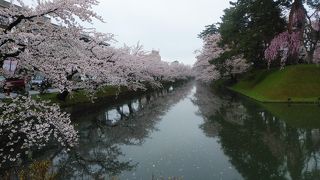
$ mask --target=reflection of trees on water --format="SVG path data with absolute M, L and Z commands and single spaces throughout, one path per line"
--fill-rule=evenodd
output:
M 256 103 L 245 100 L 240 101 L 235 98 L 225 97 L 219 97 L 211 92 L 207 87 L 197 86 L 194 103 L 198 105 L 199 109 L 199 114 L 203 116 L 205 121 L 201 127 L 208 136 L 217 136 L 226 155 L 230 157 L 230 161 L 235 167 L 240 174 L 246 179 L 320 179 L 320 168 L 318 164 L 320 163 L 320 129 L 311 129 L 295 128 L 261 108 L 258 108 Z
M 225 120 L 230 122 L 242 125 L 244 119 L 249 115 L 246 113 L 246 109 L 240 102 L 235 102 L 231 96 L 222 96 L 212 91 L 210 87 L 209 87 L 201 83 L 197 84 L 196 92 L 193 99 L 192 98 L 193 103 L 197 105 L 199 109 L 197 113 L 198 115 L 202 116 L 205 121 L 200 127 L 209 137 L 213 137 L 217 135 L 219 131 L 220 127 L 219 123 L 210 121 L 210 119 L 215 116 L 220 115 L 218 116 L 223 116 Z
M 155 125 L 160 119 L 169 109 L 173 105 L 186 97 L 192 88 L 192 83 L 176 87 L 173 91 L 167 90 L 159 91 L 127 102 L 121 105 L 105 108 L 101 107 L 95 115 L 91 115 L 85 116 L 77 115 L 78 119 L 78 129 L 80 136 L 80 143 L 78 148 L 68 153 L 60 153 L 53 158 L 55 170 L 61 179 L 78 178 L 86 179 L 95 178 L 105 178 L 109 176 L 115 176 L 124 171 L 130 171 L 135 168 L 137 164 L 133 162 L 121 160 L 123 155 L 120 146 L 123 145 L 141 145 L 152 131 L 156 130 Z

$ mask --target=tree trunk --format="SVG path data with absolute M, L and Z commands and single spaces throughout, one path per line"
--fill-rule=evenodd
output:
M 132 102 L 128 102 L 130 103 L 127 103 L 127 105 L 129 109 L 129 113 L 132 114 L 134 113 L 134 111 L 132 107 Z
M 63 92 L 57 95 L 57 98 L 60 100 L 65 102 L 67 97 L 69 94 L 70 93 L 66 90 L 63 91 Z
M 237 74 L 231 74 L 231 83 L 237 83 Z
M 313 60 L 314 50 L 310 50 L 312 51 L 308 51 L 307 54 L 307 59 L 306 60 L 308 64 L 312 64 L 313 62 Z
M 302 2 L 302 0 L 294 0 L 294 1 L 291 8 L 289 15 L 289 19 L 288 28 L 289 33 L 291 33 L 293 30 L 293 26 L 294 26 L 293 22 L 294 14 L 300 9 L 304 9 Z M 301 29 L 303 33 L 303 28 L 301 27 L 299 27 L 298 31 L 301 31 Z

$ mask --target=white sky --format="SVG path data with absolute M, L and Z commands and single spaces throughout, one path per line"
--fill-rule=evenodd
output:
M 163 60 L 172 62 L 177 60 L 186 64 L 192 65 L 195 61 L 195 56 L 194 51 L 201 48 L 202 44 L 202 40 L 197 38 L 197 35 L 203 30 L 205 25 L 219 22 L 225 8 L 229 8 L 229 0 L 99 0 L 100 4 L 93 9 L 104 18 L 105 23 L 95 21 L 93 25 L 99 32 L 116 34 L 117 46 L 121 46 L 125 44 L 132 46 L 139 42 L 144 46 L 145 50 L 159 50 Z M 35 0 L 23 0 L 23 2 L 30 3 L 35 2 Z
M 223 14 L 223 10 L 229 6 L 229 0 L 100 0 L 100 5 L 94 8 L 104 19 L 106 23 L 95 22 L 94 26 L 98 31 L 115 34 L 119 47 L 125 43 L 128 45 L 135 45 L 139 40 L 146 50 L 159 50 L 163 60 L 169 61 L 173 61 L 177 60 L 186 64 L 192 64 L 196 61 L 194 51 L 201 48 L 203 42 L 197 36 L 204 28 L 204 26 L 220 21 L 220 18 Z

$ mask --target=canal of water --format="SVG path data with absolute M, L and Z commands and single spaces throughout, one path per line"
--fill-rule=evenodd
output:
M 316 105 L 270 104 L 260 104 L 226 91 L 218 93 L 212 91 L 209 87 L 192 82 L 183 85 L 132 99 L 118 105 L 100 105 L 86 111 L 77 111 L 71 115 L 79 132 L 80 140 L 78 148 L 70 152 L 55 152 L 50 154 L 54 169 L 59 179 L 188 179 L 192 180 L 213 179 L 250 179 L 254 180 L 259 179 L 320 179 L 320 126 L 320 107 Z

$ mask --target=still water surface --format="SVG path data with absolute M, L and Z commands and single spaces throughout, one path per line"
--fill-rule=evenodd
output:
M 166 179 L 170 178 L 198 180 L 207 179 L 293 179 L 320 179 L 320 169 L 318 165 L 320 161 L 320 107 L 315 105 L 289 105 L 285 104 L 277 105 L 260 105 L 250 100 L 238 97 L 226 91 L 222 93 L 214 93 L 206 86 L 193 83 L 188 83 L 183 85 L 133 99 L 117 105 L 102 105 L 83 111 L 77 111 L 72 114 L 80 135 L 80 145 L 75 151 L 68 153 L 57 152 L 52 156 L 52 160 L 59 179 Z

